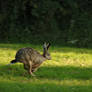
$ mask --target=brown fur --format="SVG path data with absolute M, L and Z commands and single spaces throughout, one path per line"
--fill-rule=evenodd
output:
M 48 49 L 50 45 L 51 44 L 46 45 L 46 42 L 43 47 L 44 49 L 42 56 L 38 51 L 37 51 L 32 48 L 22 48 L 18 50 L 16 54 L 15 59 L 16 62 L 20 62 L 24 64 L 24 67 L 29 73 L 30 74 L 33 76 L 34 76 L 33 72 L 35 72 L 42 63 L 46 60 L 50 60 L 51 58 L 49 52 L 48 54 Z

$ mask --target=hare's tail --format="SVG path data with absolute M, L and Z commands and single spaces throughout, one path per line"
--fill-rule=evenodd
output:
M 16 59 L 9 62 L 11 63 L 6 65 L 10 65 L 18 62 Z
M 13 60 L 9 63 L 13 63 L 12 64 L 19 62 L 16 60 L 17 59 Z

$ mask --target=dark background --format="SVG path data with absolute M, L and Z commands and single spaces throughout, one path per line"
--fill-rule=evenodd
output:
M 92 47 L 92 0 L 0 0 L 0 42 L 3 43 L 32 43 L 39 44 L 45 41 L 50 42 L 53 44 L 70 46 L 85 47 Z M 72 41 L 74 42 L 71 42 Z

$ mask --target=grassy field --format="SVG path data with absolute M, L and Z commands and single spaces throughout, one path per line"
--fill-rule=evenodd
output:
M 52 46 L 50 49 L 52 60 L 44 62 L 38 70 L 39 71 L 35 72 L 36 77 L 32 77 L 28 74 L 26 72 L 24 69 L 22 64 L 18 63 L 10 66 L 5 66 L 13 59 L 14 59 L 15 54 L 18 49 L 24 47 L 32 47 L 42 53 L 42 49 L 40 45 L 39 46 L 35 45 L 27 44 L 23 45 L 25 44 L 0 44 L 0 92 L 52 92 L 50 91 L 57 92 L 92 92 L 92 49 L 78 48 L 63 47 L 57 46 Z

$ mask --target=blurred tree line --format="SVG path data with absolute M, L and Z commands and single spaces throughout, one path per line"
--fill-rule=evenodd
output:
M 92 0 L 0 0 L 0 42 L 17 43 L 40 43 L 44 41 L 48 41 L 53 43 L 54 44 L 74 45 L 80 47 L 88 47 L 92 46 L 92 5 Z

